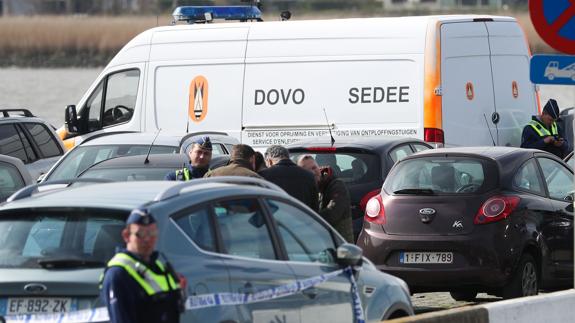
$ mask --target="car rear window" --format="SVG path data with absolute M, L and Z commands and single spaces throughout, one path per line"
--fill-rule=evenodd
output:
M 124 247 L 121 232 L 125 225 L 126 212 L 86 209 L 76 210 L 72 209 L 58 210 L 24 209 L 0 214 L 0 268 L 44 268 L 65 266 L 70 267 L 82 267 L 89 266 L 104 267 L 106 263 L 114 254 L 117 247 Z
M 423 194 L 427 193 L 432 194 L 466 194 L 482 192 L 493 187 L 495 185 L 493 180 L 486 180 L 488 177 L 488 169 L 483 161 L 478 159 L 458 157 L 454 158 L 430 157 L 411 159 L 399 163 L 386 180 L 384 184 L 384 190 L 389 194 Z
M 146 155 L 150 147 L 149 145 L 95 145 L 93 146 L 80 146 L 69 152 L 49 175 L 46 180 L 59 180 L 75 178 L 81 173 L 93 165 L 101 161 L 121 156 L 127 156 Z M 177 153 L 180 147 L 165 146 L 153 146 L 150 154 L 166 154 Z
M 145 181 L 164 180 L 167 174 L 174 171 L 175 168 L 146 168 L 138 167 L 140 168 L 133 167 L 135 168 L 128 168 L 112 169 L 108 168 L 96 169 L 90 169 L 80 175 L 79 178 L 91 178 L 106 179 L 114 181 Z
M 299 152 L 291 153 L 292 160 L 297 163 L 298 159 L 304 155 L 308 155 L 312 156 L 320 167 L 328 166 L 332 168 L 334 174 L 344 182 L 356 184 L 377 181 L 381 178 L 381 167 L 378 156 L 374 154 L 353 152 L 337 151 L 328 151 L 324 152 Z

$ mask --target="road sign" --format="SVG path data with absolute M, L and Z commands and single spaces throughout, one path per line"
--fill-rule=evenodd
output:
M 529 0 L 529 8 L 531 19 L 536 30 L 543 40 L 548 44 L 555 49 L 568 54 L 575 54 L 575 0 Z
M 530 67 L 530 78 L 533 83 L 538 84 L 552 84 L 575 85 L 575 56 L 563 55 L 535 55 L 531 58 Z

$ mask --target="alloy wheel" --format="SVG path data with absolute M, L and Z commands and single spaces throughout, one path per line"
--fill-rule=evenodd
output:
M 529 296 L 536 295 L 538 291 L 537 273 L 535 266 L 532 262 L 526 262 L 524 265 L 522 275 L 522 291 L 524 296 Z

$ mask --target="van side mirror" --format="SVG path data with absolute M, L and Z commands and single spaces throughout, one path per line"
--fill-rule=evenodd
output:
M 358 266 L 362 264 L 362 260 L 363 260 L 362 256 L 363 252 L 361 248 L 355 245 L 348 243 L 344 243 L 337 248 L 336 255 L 336 260 L 338 264 L 342 267 L 354 266 Z
M 76 106 L 74 105 L 68 105 L 65 110 L 65 119 L 64 117 L 66 130 L 69 134 L 74 134 L 79 133 L 79 122 L 77 118 Z

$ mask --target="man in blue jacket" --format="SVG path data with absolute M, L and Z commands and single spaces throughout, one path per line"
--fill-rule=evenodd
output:
M 126 227 L 122 232 L 122 236 L 126 244 L 126 248 L 118 252 L 108 263 L 102 282 L 101 295 L 107 306 L 111 323 L 178 323 L 182 306 L 180 279 L 168 263 L 163 263 L 158 260 L 158 253 L 155 249 L 157 240 L 158 230 L 155 220 L 146 209 L 133 209 L 127 221 Z
M 556 122 L 559 118 L 559 108 L 556 100 L 550 99 L 546 104 L 540 116 L 533 116 L 531 121 L 523 128 L 521 147 L 539 149 L 553 154 L 563 159 L 569 152 L 569 143 L 564 136 L 562 129 L 559 128 Z
M 185 165 L 183 168 L 167 174 L 165 177 L 166 180 L 177 181 L 187 181 L 196 178 L 202 178 L 208 172 L 210 163 L 212 158 L 212 144 L 210 138 L 207 136 L 202 136 L 195 139 L 186 150 L 190 160 L 189 164 Z

